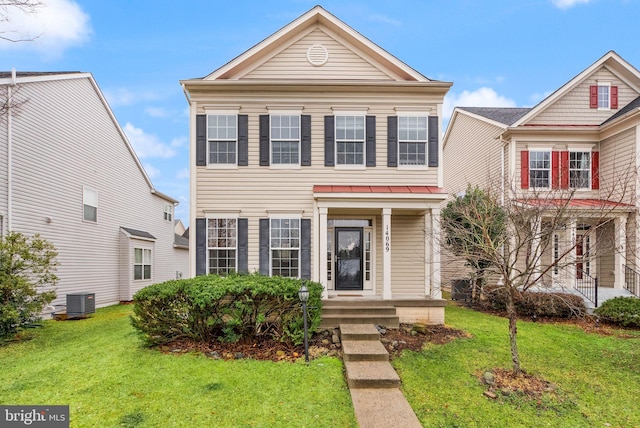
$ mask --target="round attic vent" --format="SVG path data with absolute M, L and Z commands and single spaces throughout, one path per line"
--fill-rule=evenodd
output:
M 327 49 L 323 46 L 318 44 L 315 44 L 310 47 L 307 52 L 307 58 L 310 63 L 315 66 L 322 66 L 327 62 L 328 58 L 328 53 Z

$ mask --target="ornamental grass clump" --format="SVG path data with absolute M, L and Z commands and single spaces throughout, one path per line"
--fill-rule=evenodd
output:
M 180 280 L 173 280 L 145 287 L 134 295 L 134 314 L 131 319 L 133 325 L 150 345 L 157 345 L 179 340 L 189 340 L 206 343 L 218 340 L 232 342 L 247 339 L 265 337 L 293 344 L 300 344 L 303 339 L 303 319 L 298 294 L 302 280 L 279 277 L 270 277 L 258 274 L 232 274 L 226 276 L 210 275 Z M 320 322 L 322 285 L 307 280 L 306 285 L 310 291 L 309 304 L 309 331 L 315 331 Z

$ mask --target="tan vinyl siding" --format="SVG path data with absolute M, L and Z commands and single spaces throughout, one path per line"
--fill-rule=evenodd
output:
M 95 292 L 98 306 L 120 301 L 121 269 L 119 236 L 121 226 L 149 232 L 157 238 L 155 260 L 155 280 L 165 280 L 175 277 L 176 263 L 173 245 L 173 222 L 163 220 L 164 199 L 154 195 L 95 89 L 88 78 L 73 79 L 23 84 L 20 94 L 26 102 L 19 115 L 14 118 L 14 201 L 13 222 L 14 230 L 29 234 L 39 233 L 54 244 L 59 252 L 59 275 L 58 298 L 53 304 L 65 304 L 65 294 L 73 292 Z M 98 192 L 97 223 L 83 221 L 83 185 Z
M 390 76 L 371 64 L 351 49 L 330 36 L 321 29 L 317 29 L 285 49 L 243 77 L 243 79 L 297 79 L 304 78 L 378 80 L 391 80 Z M 328 52 L 328 61 L 323 66 L 316 66 L 307 61 L 307 50 L 314 45 L 322 45 Z
M 618 111 L 614 109 L 606 110 L 601 110 L 590 108 L 590 85 L 596 85 L 598 80 L 603 80 L 610 81 L 612 86 L 618 86 L 618 101 L 619 109 L 623 107 L 634 99 L 640 94 L 631 88 L 605 68 L 601 68 L 548 107 L 533 119 L 527 123 L 531 125 L 548 125 L 552 124 L 556 125 L 560 124 L 571 125 L 599 125 Z
M 615 222 L 612 220 L 597 230 L 596 238 L 597 242 L 596 259 L 596 268 L 595 272 L 592 272 L 592 275 L 597 274 L 599 282 L 599 286 L 604 287 L 613 287 L 615 279 L 614 270 L 615 272 L 615 253 L 613 240 L 615 235 Z
M 461 113 L 456 116 L 455 127 L 451 129 L 447 139 L 444 155 L 443 169 L 444 173 L 444 186 L 448 193 L 455 194 L 464 191 L 469 183 L 485 188 L 489 186 L 499 185 L 501 170 L 500 164 L 502 144 L 498 138 L 504 129 Z
M 603 198 L 616 201 L 622 201 L 626 203 L 634 204 L 636 201 L 635 191 L 637 178 L 636 166 L 637 158 L 636 148 L 637 128 L 633 127 L 602 141 L 600 145 L 600 180 L 601 194 Z
M 425 295 L 425 261 L 424 244 L 425 238 L 424 221 L 423 216 L 392 215 L 391 225 L 392 231 L 391 245 L 392 289 L 394 294 L 403 295 Z M 379 289 L 383 284 L 379 279 Z

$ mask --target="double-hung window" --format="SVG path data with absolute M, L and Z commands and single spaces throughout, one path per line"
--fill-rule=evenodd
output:
M 134 280 L 147 280 L 151 279 L 152 263 L 152 258 L 151 249 L 134 248 Z
M 600 109 L 610 109 L 610 92 L 611 86 L 608 84 L 599 83 L 597 87 L 598 95 L 597 93 L 598 107 Z
M 409 116 L 400 116 L 398 119 L 398 157 L 399 165 L 422 166 L 426 165 L 426 148 L 428 139 L 427 134 L 427 117 Z
M 93 190 L 83 186 L 83 220 L 90 222 L 97 222 L 98 196 L 97 191 Z
M 209 273 L 221 275 L 225 275 L 236 270 L 237 264 L 237 219 L 233 218 L 213 218 L 207 220 L 207 240 L 209 264 Z
M 237 115 L 232 115 L 221 114 L 217 115 L 207 115 L 207 131 L 208 153 L 208 163 L 220 165 L 235 165 L 237 162 Z
M 550 188 L 551 164 L 551 151 L 529 151 L 529 182 L 531 188 Z
M 299 165 L 300 161 L 300 115 L 270 115 L 271 156 L 271 165 Z
M 591 152 L 583 151 L 569 151 L 569 186 L 576 189 L 585 188 L 590 188 L 591 186 L 590 178 L 591 172 Z
M 172 204 L 166 203 L 165 202 L 164 209 L 164 220 L 169 221 L 173 221 L 173 213 L 174 207 Z
M 271 275 L 298 278 L 300 274 L 300 219 L 282 218 L 270 218 L 270 241 L 271 263 Z
M 336 165 L 365 165 L 365 115 L 337 115 L 335 118 L 335 131 L 336 153 Z

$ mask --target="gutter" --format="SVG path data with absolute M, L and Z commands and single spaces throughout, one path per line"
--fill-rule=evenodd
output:
M 12 90 L 16 85 L 16 72 L 15 68 L 12 68 L 11 73 L 11 81 L 7 89 L 7 231 L 12 231 L 12 183 L 13 179 L 12 168 L 12 96 Z

